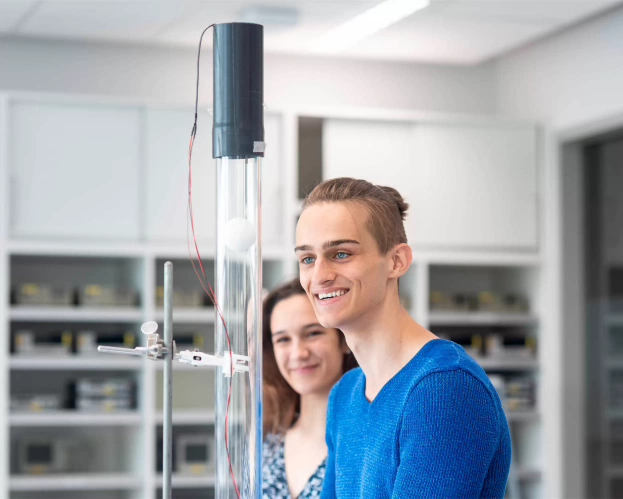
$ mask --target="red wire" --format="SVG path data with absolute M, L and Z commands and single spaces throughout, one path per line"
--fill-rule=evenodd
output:
M 238 499 L 241 497 L 238 485 L 234 473 L 229 446 L 229 413 L 231 401 L 233 378 L 235 371 L 230 337 L 227 325 L 214 291 L 205 273 L 197 242 L 194 221 L 194 216 L 192 208 L 192 153 L 196 131 L 196 122 L 192 128 L 189 150 L 189 185 L 188 204 L 189 218 L 192 230 L 194 245 L 203 280 L 201 278 L 193 260 L 190 246 L 190 242 L 187 233 L 187 242 L 191 264 L 203 289 L 212 302 L 223 324 L 226 336 L 230 358 L 230 377 L 227 400 L 225 423 L 225 442 L 229 468 L 236 494 Z M 187 231 L 188 229 L 188 219 L 187 221 Z M 208 288 L 204 285 L 204 280 Z

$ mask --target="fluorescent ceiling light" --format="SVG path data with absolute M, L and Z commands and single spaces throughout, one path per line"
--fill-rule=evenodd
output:
M 366 11 L 331 31 L 316 41 L 311 48 L 312 52 L 333 53 L 339 52 L 354 45 L 361 40 L 373 34 L 429 5 L 429 0 L 386 0 Z

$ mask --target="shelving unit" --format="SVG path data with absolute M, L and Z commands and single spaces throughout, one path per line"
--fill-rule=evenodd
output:
M 29 414 L 0 413 L 0 498 L 25 499 L 80 499 L 140 499 L 157 496 L 162 479 L 154 464 L 157 453 L 157 434 L 162 422 L 161 405 L 162 365 L 144 360 L 111 356 L 23 357 L 11 354 L 9 339 L 15 327 L 25 325 L 43 333 L 48 326 L 73 330 L 88 326 L 138 330 L 142 321 L 164 319 L 156 300 L 156 287 L 161 283 L 162 263 L 170 258 L 175 264 L 175 284 L 186 290 L 197 281 L 188 262 L 185 221 L 187 125 L 193 110 L 133 102 L 113 102 L 96 98 L 27 94 L 0 95 L 0 337 L 5 339 L 0 349 L 0 400 L 7 409 L 11 384 L 16 377 L 33 376 L 67 379 L 86 373 L 104 376 L 128 375 L 135 379 L 138 391 L 135 413 L 85 414 L 72 412 Z M 548 336 L 543 317 L 545 291 L 543 281 L 544 256 L 542 240 L 536 245 L 534 235 L 542 220 L 538 213 L 536 226 L 524 231 L 519 245 L 511 245 L 513 234 L 505 230 L 508 240 L 499 246 L 462 246 L 446 242 L 431 246 L 414 244 L 414 265 L 400 283 L 401 298 L 414 317 L 426 327 L 471 330 L 476 328 L 529 329 L 539 340 L 538 357 L 514 362 L 479 359 L 485 370 L 507 375 L 529 373 L 544 387 L 555 386 L 541 356 L 540 342 Z M 139 158 L 130 184 L 140 189 L 125 206 L 138 226 L 123 224 L 123 233 L 115 234 L 114 218 L 125 215 L 118 210 L 99 210 L 102 239 L 93 236 L 94 227 L 77 224 L 68 235 L 49 233 L 55 226 L 38 235 L 32 226 L 21 211 L 23 184 L 9 194 L 7 186 L 15 184 L 15 170 L 25 162 L 36 172 L 50 167 L 46 164 L 30 164 L 32 157 L 14 152 L 26 140 L 19 133 L 36 133 L 36 128 L 25 128 L 23 118 L 36 116 L 36 109 L 44 108 L 49 119 L 61 119 L 77 110 L 96 122 L 100 112 L 111 112 L 117 119 L 128 118 L 139 138 L 135 149 L 124 141 L 119 150 Z M 443 116 L 373 110 L 285 109 L 271 112 L 266 118 L 267 156 L 263 164 L 263 256 L 264 288 L 271 288 L 297 274 L 298 268 L 292 249 L 301 200 L 310 183 L 330 173 L 323 169 L 324 155 L 306 154 L 307 148 L 323 141 L 324 120 L 373 121 L 372 132 L 385 123 L 424 123 L 478 128 L 478 135 L 487 138 L 487 127 L 521 131 L 522 141 L 537 129 L 533 124 L 509 123 L 491 118 Z M 45 431 L 57 436 L 90 433 L 101 437 L 125 436 L 133 445 L 122 471 L 34 477 L 15 474 L 14 437 L 24 431 Z M 8 291 L 11 277 L 41 269 L 57 279 L 59 274 L 86 282 L 83 272 L 59 272 L 80 261 L 96 266 L 108 262 L 123 270 L 116 272 L 105 265 L 98 275 L 124 280 L 140 293 L 140 305 L 133 308 L 40 307 L 11 305 Z M 517 454 L 516 474 L 522 499 L 547 497 L 553 486 L 544 450 L 557 440 L 544 430 L 548 417 L 548 393 L 540 388 L 535 409 L 507 413 Z M 429 308 L 429 295 L 443 275 L 473 290 L 481 290 L 483 275 L 502 275 L 503 289 L 517 285 L 530 299 L 530 312 L 518 314 L 437 312 Z M 214 422 L 213 392 L 215 383 L 212 372 L 176 363 L 175 370 L 173 429 L 213 428 Z M 174 309 L 175 333 L 201 331 L 208 351 L 211 347 L 215 316 L 213 308 Z M 180 498 L 211 498 L 214 476 L 175 476 L 172 484 Z M 214 215 L 210 203 L 202 202 L 195 210 L 204 219 L 198 222 L 202 258 L 210 270 L 214 256 L 211 220 Z M 210 136 L 208 132 L 198 138 L 195 165 L 210 165 Z M 194 197 L 211 196 L 209 171 L 199 172 Z M 83 170 L 83 161 L 62 171 Z M 122 184 L 124 172 L 119 168 L 113 173 Z M 85 148 L 81 157 L 89 158 L 94 152 Z M 367 177 L 371 170 L 363 168 L 358 176 Z M 39 228 L 46 213 L 38 213 Z M 622 316 L 614 314 L 613 321 L 618 324 Z M 307 133 L 320 134 L 308 141 Z

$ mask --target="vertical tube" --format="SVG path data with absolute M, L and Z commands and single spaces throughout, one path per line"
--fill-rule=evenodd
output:
M 216 480 L 216 499 L 261 498 L 261 483 L 262 409 L 261 323 L 261 255 L 260 158 L 229 159 L 220 157 L 217 161 L 217 207 L 216 294 L 225 322 L 217 315 L 215 333 L 215 350 L 219 355 L 228 356 L 231 345 L 231 353 L 250 356 L 250 373 L 236 373 L 230 378 L 218 373 L 216 380 L 216 441 L 217 445 Z
M 164 396 L 163 419 L 163 499 L 171 499 L 172 495 L 171 481 L 172 467 L 172 374 L 173 346 L 172 316 L 173 302 L 173 263 L 169 261 L 164 264 L 164 346 L 169 350 L 164 356 Z

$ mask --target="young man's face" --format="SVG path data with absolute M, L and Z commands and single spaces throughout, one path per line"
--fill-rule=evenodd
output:
M 365 314 L 372 314 L 385 299 L 389 276 L 393 266 L 391 251 L 386 255 L 381 255 L 376 242 L 365 226 L 368 215 L 366 207 L 353 203 L 324 203 L 305 208 L 297 224 L 296 239 L 296 253 L 298 257 L 301 283 L 310 298 L 319 321 L 323 326 L 344 329 L 359 322 Z

